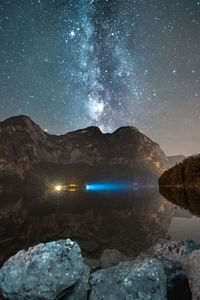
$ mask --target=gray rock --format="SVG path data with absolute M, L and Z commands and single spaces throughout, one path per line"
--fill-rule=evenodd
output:
M 171 241 L 167 243 L 163 244 L 158 244 L 152 247 L 149 251 L 149 255 L 158 259 L 166 259 L 171 261 L 180 263 L 182 266 L 187 256 L 195 250 L 200 249 L 200 248 L 194 241 L 190 240 L 186 240 L 184 241 Z
M 98 259 L 88 258 L 89 257 L 84 257 L 84 262 L 87 266 L 88 265 L 92 272 L 100 268 L 101 267 L 100 262 Z
M 174 242 L 176 241 L 171 241 L 163 245 L 159 244 L 151 248 L 148 254 L 160 260 L 168 260 L 175 263 L 178 263 L 183 270 L 189 282 L 189 284 L 192 294 L 192 299 L 199 300 L 200 298 L 200 271 L 199 273 L 200 267 L 200 251 L 200 247 L 194 241 L 190 240 L 182 241 Z M 188 298 L 184 299 L 190 299 L 189 296 L 187 284 L 186 279 L 184 284 L 182 284 L 182 289 L 186 288 L 185 289 L 187 295 L 188 293 Z M 182 277 L 182 278 L 184 282 L 184 278 Z M 177 271 L 178 273 L 178 268 Z M 183 299 L 185 298 L 180 298 Z
M 100 258 L 100 264 L 102 268 L 105 268 L 113 266 L 118 264 L 123 261 L 127 261 L 129 259 L 118 250 L 116 249 L 105 249 L 101 257 Z
M 90 268 L 83 263 L 80 249 L 77 243 L 70 240 L 60 240 L 31 247 L 28 251 L 22 250 L 8 260 L 4 265 L 0 271 L 0 290 L 6 299 L 15 300 L 54 300 L 58 299 L 67 300 L 83 300 L 87 299 L 94 300 L 132 300 L 191 300 L 191 291 L 194 300 L 200 299 L 200 250 L 194 250 L 199 248 L 193 241 L 175 242 L 171 242 L 164 245 L 155 245 L 148 254 L 137 257 L 134 261 L 121 263 L 117 266 L 96 271 L 90 276 Z M 107 264 L 116 263 L 119 258 L 125 259 L 123 255 L 118 251 L 114 249 L 107 249 L 101 258 L 103 263 Z M 98 260 L 89 264 L 96 263 L 96 268 L 100 266 Z M 155 258 L 149 258 L 150 252 Z M 89 284 L 90 284 L 90 293 L 88 297 Z
M 167 276 L 167 299 L 170 300 L 191 300 L 192 298 L 191 290 L 190 289 L 188 279 L 185 272 L 184 271 L 180 264 L 165 260 L 162 260 L 165 272 Z
M 198 250 L 200 249 L 200 246 L 196 244 L 193 240 L 189 240 L 186 247 L 185 252 L 186 255 L 188 255 L 192 253 L 193 251 Z
M 0 288 L 4 297 L 5 297 L 11 300 L 26 300 L 24 299 L 39 300 L 70 299 L 70 300 L 87 299 L 88 281 L 90 270 L 83 262 L 80 249 L 77 243 L 68 239 L 46 243 L 42 243 L 28 249 L 28 251 L 22 250 L 12 257 L 5 263 L 0 271 Z
M 164 268 L 162 263 L 155 259 L 151 259 L 140 262 L 138 261 L 120 263 L 120 264 L 114 267 L 101 270 L 97 271 L 91 275 L 90 283 L 91 287 L 91 292 L 89 296 L 89 300 L 109 300 L 121 300 L 125 299 L 130 300 L 134 299 L 135 300 L 163 300 L 167 299 L 167 278 L 165 273 Z
M 192 299 L 195 300 L 199 300 L 200 298 L 200 250 L 195 250 L 197 251 L 193 251 L 187 258 L 184 263 L 184 265 L 183 267 L 188 278 L 192 294 Z

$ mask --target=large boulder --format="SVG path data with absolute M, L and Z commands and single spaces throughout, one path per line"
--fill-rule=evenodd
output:
M 191 291 L 189 285 L 188 279 L 185 272 L 182 267 L 179 263 L 175 263 L 168 260 L 162 260 L 162 261 L 167 278 L 167 299 L 170 300 L 191 300 L 192 298 Z
M 91 287 L 91 292 L 89 298 L 91 300 L 105 300 L 110 299 L 114 300 L 129 299 L 145 300 L 149 299 L 156 300 L 163 300 L 167 299 L 167 279 L 165 271 L 162 263 L 155 259 L 151 259 L 141 262 L 129 262 L 121 263 L 117 266 L 97 271 L 91 275 L 90 283 Z
M 91 300 L 95 300 L 99 299 L 104 300 L 110 299 L 115 300 L 121 299 L 154 300 L 190 300 L 192 299 L 187 277 L 183 269 L 180 264 L 164 259 L 159 260 L 157 259 L 142 255 L 138 257 L 133 261 L 129 262 L 121 263 L 117 266 L 97 271 L 92 274 L 90 278 L 90 282 L 91 290 L 89 298 Z
M 158 244 L 152 247 L 147 253 L 151 256 L 160 260 L 165 259 L 182 264 L 183 265 L 188 255 L 189 255 L 195 250 L 196 250 L 200 249 L 200 247 L 192 240 L 186 240 L 184 241 L 171 241 L 167 243 L 163 244 Z
M 192 293 L 192 300 L 200 300 L 200 247 L 192 240 L 187 240 L 185 241 L 172 241 L 162 245 L 158 244 L 152 247 L 149 252 L 149 255 L 157 259 L 161 260 L 170 260 L 171 262 L 178 263 L 183 270 L 188 279 L 190 288 Z
M 84 258 L 84 262 L 90 267 L 92 271 L 102 268 L 106 268 L 114 266 L 124 261 L 130 261 L 130 257 L 128 257 L 120 252 L 119 250 L 115 249 L 105 249 L 99 259 L 95 259 L 86 257 Z
M 189 280 L 190 287 L 192 292 L 192 299 L 195 300 L 199 300 L 200 298 L 200 250 L 195 250 L 197 251 L 194 251 L 188 256 L 186 262 L 185 260 L 184 267 L 185 273 L 186 273 Z
M 88 280 L 90 272 L 89 267 L 84 264 L 78 244 L 68 239 L 69 240 L 62 240 L 46 243 L 42 243 L 28 249 L 28 251 L 22 250 L 12 257 L 5 263 L 0 271 L 0 288 L 4 296 L 5 297 L 11 300 L 23 300 L 27 299 L 36 300 L 46 300 L 63 299 L 78 300 L 87 299 L 88 285 Z
M 102 268 L 105 268 L 113 266 L 118 264 L 123 261 L 127 261 L 128 259 L 128 257 L 127 257 L 120 252 L 119 250 L 115 249 L 105 249 L 100 258 L 100 264 Z
M 13 300 L 53 300 L 57 299 L 68 300 L 84 300 L 88 299 L 93 300 L 119 300 L 123 299 L 142 300 L 191 300 L 193 295 L 194 300 L 200 299 L 200 294 L 199 289 L 200 283 L 199 279 L 200 257 L 200 251 L 198 246 L 193 241 L 177 242 L 172 242 L 162 245 L 156 245 L 147 253 L 143 254 L 132 261 L 127 262 L 123 262 L 115 266 L 99 270 L 90 275 L 90 268 L 84 264 L 78 244 L 68 239 L 42 244 L 29 248 L 28 251 L 22 250 L 12 257 L 5 263 L 0 271 L 0 290 L 6 299 Z M 116 262 L 120 257 L 127 259 L 115 250 L 109 250 L 104 253 L 102 262 L 111 264 Z

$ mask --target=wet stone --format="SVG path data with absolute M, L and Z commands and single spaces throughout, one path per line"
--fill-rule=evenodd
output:
M 3 296 L 11 300 L 23 300 L 27 299 L 36 300 L 49 300 L 60 299 L 65 296 L 71 300 L 86 299 L 88 288 L 88 280 L 90 272 L 89 268 L 83 262 L 80 249 L 77 243 L 68 239 L 46 243 L 42 243 L 28 249 L 28 251 L 22 250 L 12 257 L 5 263 L 0 271 L 0 286 Z

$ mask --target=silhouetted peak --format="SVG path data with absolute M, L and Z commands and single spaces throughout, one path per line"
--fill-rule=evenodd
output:
M 71 135 L 84 134 L 88 134 L 97 135 L 102 134 L 102 133 L 99 127 L 95 126 L 91 126 L 83 129 L 80 129 L 70 132 L 67 133 L 67 135 Z
M 31 120 L 31 118 L 25 115 L 21 115 L 17 116 L 14 116 L 7 119 L 1 122 L 0 123 L 2 125 L 24 125 L 33 124 L 37 125 Z
M 120 127 L 113 132 L 114 135 L 121 134 L 126 134 L 139 133 L 139 131 L 136 127 L 132 126 L 124 126 Z
M 31 120 L 31 118 L 25 115 L 21 115 L 17 116 L 11 117 L 1 122 L 0 121 L 0 125 L 5 126 L 22 126 L 31 128 L 34 127 L 39 127 L 36 123 Z
M 4 127 L 4 133 L 11 134 L 11 132 L 14 132 L 21 136 L 23 136 L 23 133 L 26 134 L 28 133 L 30 137 L 36 137 L 34 138 L 41 136 L 47 136 L 47 134 L 41 129 L 39 125 L 37 125 L 33 120 L 32 122 L 31 118 L 25 115 L 20 115 L 18 116 L 11 117 L 1 122 L 0 121 L 0 125 L 3 129 Z

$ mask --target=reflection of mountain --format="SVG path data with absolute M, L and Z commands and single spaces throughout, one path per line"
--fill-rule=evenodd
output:
M 192 156 L 187 158 L 181 163 L 180 163 L 169 169 L 164 172 L 159 179 L 159 185 L 164 186 L 173 186 L 177 185 L 186 186 L 193 186 L 200 187 L 200 155 L 195 155 L 197 156 Z
M 29 177 L 33 175 L 38 184 L 38 178 L 50 178 L 50 180 L 59 180 L 70 181 L 75 179 L 77 181 L 87 179 L 118 177 L 123 177 L 131 179 L 157 182 L 157 179 L 168 166 L 168 160 L 158 144 L 154 142 L 140 132 L 134 127 L 122 127 L 110 134 L 103 134 L 98 127 L 91 127 L 84 129 L 71 132 L 61 136 L 50 135 L 46 133 L 36 124 L 29 118 L 25 116 L 18 116 L 6 120 L 0 123 L 0 138 L 1 142 L 0 149 L 0 162 L 1 176 L 0 181 L 8 183 L 8 178 L 14 176 L 20 178 L 24 178 L 29 172 Z M 30 182 L 33 183 L 33 177 Z
M 161 197 L 157 191 L 152 192 L 147 190 L 143 190 L 135 193 L 110 194 L 84 193 L 75 193 L 67 194 L 65 193 L 58 195 L 53 194 L 46 196 L 39 194 L 23 194 L 16 195 L 10 194 L 2 194 L 0 205 L 0 246 L 1 262 L 20 249 L 40 242 L 60 239 L 69 237 L 79 243 L 84 253 L 88 257 L 95 258 L 99 257 L 105 249 L 117 249 L 124 254 L 130 257 L 135 255 L 151 246 L 160 238 L 167 238 L 167 230 L 172 218 L 173 210 L 170 204 Z
M 197 216 L 200 216 L 200 190 L 187 189 L 177 188 L 166 188 L 162 187 L 161 189 L 160 187 L 160 193 L 169 201 L 179 206 L 184 208 L 184 209 L 188 210 L 193 214 Z

